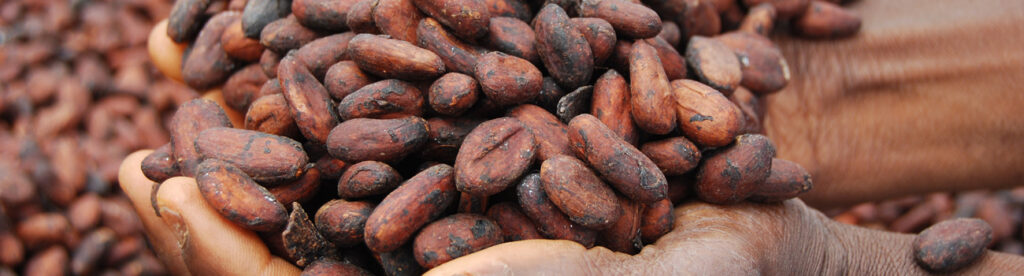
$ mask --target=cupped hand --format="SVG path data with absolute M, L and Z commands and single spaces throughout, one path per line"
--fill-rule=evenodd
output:
M 122 189 L 132 202 L 136 212 L 143 222 L 146 234 L 156 254 L 174 275 L 297 275 L 301 271 L 288 261 L 272 255 L 267 247 L 255 233 L 244 229 L 225 219 L 203 199 L 193 178 L 176 177 L 163 181 L 155 197 L 161 215 L 157 216 L 151 201 L 151 192 L 155 183 L 144 176 L 141 170 L 141 162 L 152 150 L 143 150 L 131 154 L 123 160 L 119 173 L 119 182 Z M 156 67 L 170 78 L 180 81 L 180 62 L 184 46 L 173 43 L 166 35 L 166 19 L 155 27 L 149 38 L 149 51 Z M 225 107 L 218 89 L 205 92 L 203 97 L 213 100 Z M 241 115 L 225 108 L 234 125 L 240 126 Z
M 675 229 L 633 256 L 611 251 L 603 247 L 586 248 L 575 242 L 560 240 L 529 240 L 500 244 L 470 255 L 450 261 L 426 273 L 428 275 L 677 275 L 685 274 L 700 275 L 748 275 L 759 274 L 782 275 L 798 275 L 816 271 L 820 274 L 831 271 L 844 261 L 840 257 L 838 243 L 829 243 L 831 228 L 837 226 L 821 213 L 809 208 L 798 200 L 791 200 L 778 204 L 763 205 L 747 203 L 730 206 L 721 206 L 697 202 L 686 204 L 675 209 Z

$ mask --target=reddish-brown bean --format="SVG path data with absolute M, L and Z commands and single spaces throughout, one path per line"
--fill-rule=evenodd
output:
M 662 26 L 662 22 L 657 13 L 653 10 L 639 3 L 623 0 L 579 0 L 578 12 L 581 17 L 595 17 L 603 19 L 610 23 L 615 29 L 616 33 L 625 37 L 640 39 L 653 37 L 658 34 Z
M 145 157 L 141 163 L 141 169 L 144 175 L 149 179 L 155 182 L 160 183 L 170 178 L 181 174 L 179 169 L 177 163 L 173 157 L 171 144 L 169 143 L 158 148 Z M 6 186 L 0 185 L 4 187 L 5 194 L 13 190 Z
M 736 54 L 741 66 L 742 76 L 741 85 L 753 92 L 763 95 L 780 90 L 786 86 L 790 78 L 790 73 L 788 65 L 780 50 L 769 39 L 756 34 L 745 32 L 731 32 L 715 38 L 731 49 Z
M 930 271 L 942 273 L 953 272 L 967 266 L 983 255 L 993 238 L 993 229 L 983 220 L 972 218 L 962 218 L 940 222 L 922 231 L 912 243 L 915 261 L 924 268 Z
M 295 54 L 296 58 L 305 65 L 312 74 L 320 80 L 325 80 L 325 75 L 329 68 L 340 61 L 348 59 L 347 50 L 349 41 L 356 35 L 352 32 L 345 32 L 315 39 L 305 44 L 298 49 Z M 345 2 L 350 0 L 341 0 Z
M 498 16 L 492 17 L 489 23 L 489 32 L 484 40 L 488 48 L 525 59 L 534 64 L 540 64 L 540 60 L 535 46 L 536 40 L 536 36 L 533 29 L 522 19 Z M 510 2 L 519 0 L 504 0 Z M 503 1 L 501 0 L 491 0 L 494 1 Z
M 365 244 L 374 252 L 389 252 L 397 249 L 402 245 L 423 226 L 437 217 L 454 201 L 458 194 L 455 188 L 452 167 L 444 164 L 440 164 L 431 167 L 415 175 L 398 188 L 383 199 L 367 220 L 364 235 Z
M 333 104 L 326 90 L 300 61 L 294 55 L 290 54 L 281 60 L 278 73 L 284 96 L 291 108 L 291 114 L 300 132 L 309 140 L 316 144 L 325 144 L 328 134 L 339 123 L 333 110 Z
M 655 37 L 644 40 L 646 42 L 657 50 L 658 55 L 664 69 L 669 80 L 681 79 L 686 77 L 686 60 L 677 50 L 666 41 L 660 37 Z
M 356 118 L 378 118 L 382 119 L 399 118 L 409 116 L 422 116 L 424 107 L 424 100 L 420 91 L 410 83 L 393 79 L 389 79 L 367 85 L 346 96 L 338 105 L 338 114 L 344 121 Z
M 767 37 L 772 33 L 776 16 L 776 8 L 770 3 L 761 3 L 750 8 L 737 30 L 758 34 Z
M 378 4 L 378 0 L 360 0 L 350 7 L 346 17 L 346 24 L 354 33 L 362 33 L 379 34 L 382 32 L 378 28 L 373 17 L 373 11 Z
M 489 196 L 498 193 L 506 188 L 523 174 L 532 162 L 536 151 L 536 143 L 533 134 L 525 128 L 519 120 L 509 117 L 502 117 L 482 123 L 467 135 L 460 149 L 455 162 L 455 173 L 456 185 L 459 191 L 479 195 Z
M 455 35 L 463 39 L 472 41 L 485 35 L 488 31 L 489 21 L 491 16 L 487 7 L 484 1 L 476 0 L 412 0 L 413 4 L 430 17 L 452 30 Z
M 408 80 L 421 80 L 435 78 L 445 72 L 445 66 L 442 60 L 437 55 L 430 51 L 416 46 L 408 42 L 369 34 L 359 34 L 349 41 L 348 54 L 364 72 L 376 75 L 385 78 L 394 78 Z
M 240 14 L 236 12 L 224 12 L 213 17 L 206 23 L 184 58 L 181 69 L 183 81 L 192 88 L 202 91 L 221 84 L 226 80 L 238 65 L 226 52 L 221 42 L 221 36 L 231 23 L 239 19 Z
M 486 214 L 490 218 L 496 222 L 502 230 L 503 234 L 503 238 L 505 242 L 509 242 L 521 240 L 536 239 L 544 238 L 537 231 L 537 227 L 531 219 L 522 212 L 516 203 L 512 202 L 502 202 L 490 206 Z
M 233 165 L 245 173 L 254 180 L 271 186 L 297 179 L 305 172 L 305 166 L 308 161 L 308 157 L 300 143 L 289 138 L 255 131 L 222 127 L 214 127 L 201 132 L 195 142 L 195 146 L 203 159 L 218 159 Z
M 224 101 L 228 106 L 236 111 L 245 112 L 253 101 L 263 96 L 263 86 L 267 83 L 268 79 L 259 64 L 252 64 L 237 71 L 228 78 L 222 90 L 222 94 Z
M 654 134 L 667 134 L 675 128 L 676 120 L 675 111 L 671 106 L 671 89 L 668 78 L 655 48 L 643 41 L 635 41 L 632 45 L 632 49 L 629 56 L 631 114 L 637 126 L 647 132 Z
M 821 38 L 836 38 L 850 36 L 858 32 L 861 26 L 861 18 L 856 14 L 835 4 L 822 1 L 813 0 L 805 12 L 794 20 L 794 29 L 801 35 L 806 37 Z
M 754 7 L 762 3 L 767 3 L 772 5 L 777 10 L 778 18 L 781 19 L 788 19 L 805 13 L 811 1 L 809 0 L 743 0 L 743 3 L 748 7 Z
M 398 119 L 375 119 L 359 118 L 343 122 L 333 129 L 328 137 L 327 148 L 332 157 L 351 163 L 369 160 L 387 162 L 400 160 L 410 153 L 418 149 L 426 142 L 427 134 L 427 126 L 426 121 L 418 117 L 406 117 Z
M 267 190 L 255 182 L 242 171 L 229 163 L 214 159 L 208 159 L 199 165 L 196 180 L 200 193 L 209 205 L 227 219 L 244 228 L 254 231 L 273 231 L 283 229 L 288 219 L 288 214 L 283 205 Z
M 666 176 L 681 175 L 689 171 L 697 166 L 701 156 L 700 150 L 694 144 L 684 137 L 673 137 L 666 139 L 657 141 L 647 142 L 641 146 L 641 151 L 653 161 L 661 170 Z
M 446 68 L 450 71 L 471 75 L 475 72 L 475 67 L 480 56 L 488 51 L 478 46 L 464 42 L 450 33 L 437 20 L 428 17 L 419 22 L 416 30 L 418 38 L 417 45 L 426 49 L 438 55 L 444 63 Z
M 620 138 L 596 118 L 588 114 L 583 114 L 573 119 L 569 124 L 569 137 L 570 145 L 577 157 L 586 161 L 607 181 L 620 192 L 633 200 L 643 203 L 653 202 L 665 198 L 667 194 L 667 184 L 665 176 L 652 161 L 637 149 Z
M 598 119 L 621 138 L 630 144 L 637 145 L 639 138 L 639 131 L 633 121 L 631 110 L 630 90 L 623 76 L 613 69 L 607 72 L 598 78 L 593 88 L 590 113 Z
M 537 38 L 536 48 L 539 56 L 548 72 L 561 87 L 569 89 L 574 89 L 589 83 L 594 66 L 593 54 L 588 43 L 582 33 L 574 28 L 564 9 L 554 4 L 547 4 L 538 13 L 533 23 L 534 31 Z
M 216 102 L 205 99 L 195 99 L 180 106 L 173 116 L 168 127 L 172 148 L 173 156 L 177 163 L 182 175 L 189 177 L 195 177 L 196 168 L 202 160 L 194 144 L 201 131 L 214 127 L 232 127 L 231 123 L 224 111 Z
M 613 190 L 601 181 L 582 161 L 567 155 L 558 155 L 546 160 L 542 163 L 540 171 L 542 185 L 551 202 L 556 206 L 572 221 L 582 226 L 597 230 L 604 229 L 608 227 L 623 215 Z
M 333 31 L 342 31 L 347 27 L 346 22 L 349 8 L 355 4 L 358 0 L 292 0 L 291 9 L 298 22 L 310 28 L 315 29 Z
M 479 82 L 482 93 L 499 105 L 505 106 L 529 102 L 538 95 L 542 85 L 542 75 L 539 69 L 527 60 L 499 52 L 491 52 L 481 56 L 475 68 L 475 77 Z
M 321 176 L 320 169 L 311 164 L 306 166 L 306 171 L 301 178 L 291 182 L 268 188 L 268 190 L 283 206 L 289 206 L 294 202 L 304 204 L 316 196 L 321 184 Z
M 753 194 L 751 195 L 750 200 L 758 202 L 780 202 L 787 199 L 794 198 L 814 188 L 810 174 L 801 166 L 797 163 L 782 159 L 773 158 L 771 162 L 771 169 L 767 178 L 762 184 L 758 185 Z
M 354 61 L 347 60 L 336 63 L 329 68 L 324 77 L 324 85 L 328 92 L 334 100 L 340 101 L 353 92 L 377 80 L 376 78 L 363 72 Z
M 356 265 L 341 261 L 336 261 L 329 258 L 323 258 L 313 262 L 304 268 L 300 276 L 324 276 L 337 275 L 360 276 L 369 276 L 373 274 Z
M 342 175 L 338 178 L 337 191 L 340 198 L 347 199 L 353 199 L 362 198 L 375 195 L 383 195 L 388 193 L 395 189 L 402 183 L 403 179 L 399 172 L 394 169 L 390 166 L 384 163 L 375 161 L 364 161 L 349 166 Z
M 359 245 L 364 241 L 364 227 L 368 218 L 375 207 L 373 203 L 362 201 L 348 201 L 340 199 L 334 199 L 322 205 L 315 215 L 315 224 L 320 233 L 322 233 L 326 239 L 334 243 L 335 246 L 342 247 L 349 247 Z
M 428 101 L 432 109 L 440 114 L 456 116 L 461 114 L 473 106 L 477 100 L 479 92 L 479 87 L 477 81 L 473 77 L 460 73 L 452 72 L 444 75 L 432 83 L 429 89 Z
M 640 233 L 644 244 L 654 244 L 658 239 L 671 231 L 674 225 L 674 208 L 671 200 L 667 198 L 662 200 L 647 204 L 643 209 L 643 213 L 641 219 L 641 229 Z
M 599 234 L 599 244 L 604 246 L 613 251 L 629 254 L 636 254 L 643 246 L 641 238 L 641 216 L 644 210 L 643 206 L 625 197 L 619 196 L 618 199 L 619 206 L 615 207 L 620 209 L 622 216 L 618 219 L 606 229 L 602 230 Z
M 687 138 L 701 146 L 710 147 L 717 147 L 724 146 L 732 142 L 734 137 L 741 132 L 743 116 L 742 111 L 718 91 L 704 84 L 689 79 L 680 79 L 672 82 L 674 98 L 675 100 L 673 105 L 678 117 L 679 127 Z
M 600 18 L 589 18 L 579 17 L 570 19 L 572 24 L 584 37 L 590 46 L 594 59 L 594 65 L 602 65 L 612 53 L 617 40 L 615 31 L 611 24 Z
M 688 64 L 700 81 L 718 90 L 727 96 L 738 86 L 743 76 L 740 63 L 735 53 L 728 48 L 725 44 L 717 40 L 701 36 L 695 36 L 691 38 L 686 50 L 686 59 Z
M 597 231 L 583 227 L 572 222 L 552 203 L 542 187 L 539 173 L 533 173 L 524 177 L 517 188 L 516 193 L 519 205 L 524 213 L 537 224 L 537 230 L 545 237 L 553 239 L 559 239 L 570 240 L 581 244 L 585 247 L 589 248 L 593 246 L 597 236 Z
M 261 97 L 252 103 L 245 115 L 244 125 L 246 129 L 252 130 L 275 135 L 290 137 L 297 137 L 299 132 L 291 113 L 290 108 L 283 94 L 273 94 Z
M 539 162 L 560 154 L 571 155 L 573 151 L 569 148 L 568 133 L 568 127 L 556 117 L 539 106 L 528 104 L 523 104 L 512 109 L 508 112 L 508 116 L 518 119 L 534 136 L 537 144 L 537 151 L 536 155 Z
M 184 0 L 175 2 L 172 7 L 168 18 L 167 31 L 167 36 L 176 42 L 181 43 L 191 40 L 200 30 L 203 25 L 204 13 L 212 2 L 208 0 Z
M 220 37 L 220 42 L 223 47 L 226 54 L 231 57 L 242 61 L 251 62 L 258 60 L 265 49 L 263 45 L 260 44 L 259 40 L 247 37 L 242 28 L 242 19 L 238 18 L 235 22 L 228 26 L 224 31 Z
M 417 43 L 418 39 L 416 31 L 418 23 L 425 17 L 416 7 L 411 0 L 379 0 L 372 11 L 372 17 L 378 29 L 384 34 L 386 34 L 395 39 L 405 41 L 411 43 Z
M 291 49 L 296 49 L 316 39 L 319 35 L 316 31 L 309 29 L 302 25 L 295 19 L 294 14 L 271 22 L 264 27 L 260 35 L 260 43 L 268 49 L 281 54 L 287 54 Z
M 738 136 L 733 144 L 729 146 L 708 154 L 697 173 L 696 194 L 704 201 L 717 204 L 733 204 L 744 200 L 749 197 L 768 176 L 771 170 L 771 162 L 775 154 L 775 150 L 769 139 L 763 135 L 753 134 L 745 134 Z
M 428 225 L 422 229 L 413 242 L 413 252 L 417 262 L 425 268 L 432 268 L 459 257 L 473 253 L 503 242 L 501 229 L 495 222 L 484 216 L 476 214 L 464 214 L 460 213 L 443 218 Z

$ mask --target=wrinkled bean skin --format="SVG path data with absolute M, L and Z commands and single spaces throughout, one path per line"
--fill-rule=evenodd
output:
M 283 205 L 279 202 L 264 188 L 256 183 L 242 171 L 229 163 L 213 159 L 208 159 L 199 165 L 196 177 L 196 182 L 203 197 L 211 206 L 227 219 L 244 228 L 254 231 L 273 231 L 283 229 L 288 219 L 288 214 Z
M 418 230 L 441 214 L 458 196 L 455 186 L 453 174 L 454 170 L 451 166 L 440 164 L 431 167 L 415 175 L 381 201 L 367 219 L 364 235 L 366 244 L 373 252 L 389 252 L 397 249 L 407 241 Z
M 376 118 L 381 119 L 400 118 L 410 116 L 422 116 L 425 104 L 422 93 L 413 85 L 404 81 L 389 79 L 366 85 L 348 95 L 338 103 L 338 113 L 342 120 L 349 120 L 357 118 Z
M 349 247 L 358 245 L 362 243 L 364 239 L 364 229 L 366 221 L 375 207 L 373 203 L 362 201 L 348 201 L 340 199 L 334 199 L 322 205 L 315 215 L 315 224 L 319 232 L 323 234 L 326 239 L 332 242 L 339 247 Z
M 733 204 L 744 200 L 754 193 L 758 186 L 766 180 L 771 170 L 772 159 L 775 155 L 775 149 L 766 136 L 755 134 L 745 134 L 736 137 L 735 142 L 731 145 L 708 154 L 704 161 L 698 169 L 695 190 L 698 196 L 704 201 L 717 204 Z
M 581 226 L 576 224 L 571 221 L 552 203 L 542 187 L 540 175 L 536 173 L 525 176 L 517 187 L 516 191 L 516 195 L 519 205 L 524 213 L 537 224 L 537 229 L 545 238 L 570 240 L 579 243 L 588 248 L 594 246 L 598 232 Z
M 399 161 L 410 153 L 418 149 L 426 142 L 427 134 L 427 126 L 426 121 L 418 117 L 406 117 L 398 119 L 373 119 L 359 118 L 343 122 L 332 130 L 327 140 L 327 148 L 331 156 L 347 162 L 354 163 L 369 160 L 385 162 Z
M 503 232 L 503 239 L 507 242 L 532 239 L 539 239 L 543 238 L 537 231 L 537 227 L 532 220 L 523 213 L 516 203 L 512 202 L 503 202 L 491 205 L 486 214 L 490 218 L 496 222 L 501 228 Z
M 572 221 L 585 227 L 597 230 L 605 229 L 617 220 L 623 214 L 614 191 L 603 183 L 581 160 L 565 155 L 558 155 L 546 160 L 542 163 L 540 172 L 542 185 L 551 202 L 558 207 Z
M 912 245 L 915 261 L 924 268 L 932 272 L 943 273 L 953 272 L 967 266 L 983 255 L 987 246 L 993 239 L 993 231 L 991 226 L 983 220 L 972 218 L 962 218 L 940 222 L 930 227 L 921 232 L 914 240 Z
M 445 65 L 441 59 L 431 51 L 416 46 L 408 42 L 369 34 L 360 34 L 349 40 L 348 56 L 352 58 L 362 71 L 384 78 L 394 78 L 406 80 L 421 80 L 435 78 L 445 72 Z
M 794 198 L 812 189 L 813 185 L 810 174 L 801 166 L 797 163 L 782 159 L 773 158 L 771 162 L 771 170 L 767 179 L 760 185 L 756 189 L 750 198 L 751 201 L 767 203 L 780 202 L 790 198 Z
M 194 143 L 202 159 L 217 159 L 231 164 L 244 172 L 257 182 L 273 185 L 297 179 L 303 174 L 308 158 L 300 143 L 289 138 L 255 131 L 220 127 L 216 127 L 202 131 Z
M 353 199 L 362 198 L 375 195 L 384 195 L 398 187 L 402 183 L 403 177 L 397 171 L 387 164 L 375 161 L 364 161 L 349 166 L 341 176 L 338 181 L 337 189 L 339 197 L 346 199 Z
M 594 17 L 603 19 L 609 22 L 615 29 L 616 33 L 626 37 L 640 39 L 654 37 L 661 31 L 662 22 L 657 13 L 653 10 L 642 4 L 625 0 L 580 0 L 578 14 L 582 17 Z
M 473 253 L 504 242 L 501 229 L 493 220 L 481 215 L 459 213 L 436 221 L 423 228 L 413 242 L 413 252 L 418 263 L 425 268 L 430 269 L 453 259 Z
M 638 143 L 640 134 L 637 127 L 633 121 L 631 110 L 630 90 L 624 77 L 615 70 L 610 70 L 597 79 L 593 89 L 591 110 L 588 112 L 597 118 L 621 138 L 631 144 L 635 145 Z
M 432 83 L 428 92 L 428 101 L 431 108 L 435 111 L 443 115 L 458 116 L 473 106 L 476 102 L 480 93 L 477 80 L 470 76 L 460 73 L 452 72 L 444 75 Z
M 537 41 L 536 47 L 540 58 L 548 72 L 561 87 L 568 89 L 573 89 L 585 85 L 590 81 L 594 63 L 593 55 L 589 45 L 582 33 L 573 28 L 568 16 L 562 8 L 553 4 L 548 4 L 541 9 L 534 20 L 533 26 Z
M 484 1 L 478 0 L 411 0 L 417 7 L 427 15 L 452 30 L 455 35 L 467 41 L 473 41 L 487 34 L 491 16 L 486 6 Z
M 468 134 L 463 142 L 455 161 L 455 173 L 456 185 L 459 191 L 479 195 L 489 196 L 504 190 L 523 174 L 532 162 L 536 151 L 536 144 L 534 136 L 518 119 L 507 117 L 503 117 L 485 122 L 481 124 Z
M 534 136 L 537 144 L 537 151 L 536 156 L 538 161 L 543 162 L 543 161 L 560 154 L 571 155 L 572 152 L 569 146 L 568 137 L 568 127 L 552 114 L 540 107 L 535 105 L 525 104 L 514 108 L 509 111 L 508 115 L 519 120 Z
M 417 45 L 438 55 L 444 63 L 446 69 L 453 72 L 457 72 L 469 75 L 474 74 L 476 66 L 481 55 L 485 54 L 487 50 L 475 45 L 464 42 L 450 33 L 436 20 L 432 18 L 424 18 L 418 25 L 416 30 L 417 38 Z
M 667 196 L 667 182 L 665 176 L 652 161 L 636 148 L 620 138 L 596 118 L 588 114 L 583 114 L 573 119 L 569 124 L 569 137 L 570 145 L 577 157 L 585 161 L 617 190 L 633 200 L 644 203 L 660 200 Z
M 231 122 L 221 107 L 211 100 L 201 99 L 196 99 L 183 104 L 173 116 L 168 126 L 173 156 L 183 176 L 192 177 L 196 176 L 196 168 L 202 160 L 194 144 L 201 131 L 215 127 L 232 127 Z
M 675 102 L 673 106 L 678 116 L 679 128 L 687 138 L 699 145 L 707 147 L 720 147 L 732 143 L 734 137 L 739 134 L 743 127 L 743 113 L 737 106 L 716 90 L 704 84 L 692 80 L 682 79 L 672 82 L 673 91 Z
M 282 59 L 277 73 L 283 89 L 283 94 L 291 109 L 291 113 L 297 126 L 304 137 L 317 144 L 325 144 L 329 133 L 338 123 L 337 117 L 333 110 L 333 104 L 326 90 L 303 64 L 299 61 L 295 55 L 290 54 Z
M 618 199 L 620 206 L 616 206 L 622 211 L 622 216 L 606 229 L 602 230 L 599 235 L 599 244 L 600 244 L 616 252 L 620 252 L 633 255 L 638 252 L 643 246 L 641 239 L 641 216 L 644 210 L 643 206 L 627 198 L 619 196 Z
M 210 19 L 200 32 L 190 49 L 183 58 L 182 67 L 182 80 L 191 87 L 200 91 L 212 88 L 223 83 L 238 65 L 225 51 L 221 42 L 221 36 L 231 23 L 239 19 L 240 14 L 236 12 L 224 12 Z
M 650 244 L 655 243 L 658 239 L 671 231 L 674 226 L 674 222 L 675 216 L 673 212 L 674 208 L 672 201 L 666 198 L 666 199 L 647 204 L 643 209 L 642 217 L 640 218 L 641 224 L 640 232 L 642 240 L 644 244 Z
M 481 56 L 475 68 L 475 76 L 484 95 L 499 105 L 504 106 L 530 102 L 538 95 L 542 86 L 542 73 L 531 63 L 524 59 L 499 52 L 491 52 Z
M 632 49 L 629 58 L 631 114 L 637 126 L 649 133 L 656 134 L 667 134 L 675 128 L 676 120 L 674 111 L 671 107 L 671 85 L 655 48 L 643 41 L 637 41 L 632 44 Z
M 662 140 L 649 142 L 642 145 L 640 149 L 647 156 L 659 167 L 666 176 L 681 175 L 689 171 L 697 166 L 701 156 L 700 150 L 691 142 L 684 137 L 675 137 Z

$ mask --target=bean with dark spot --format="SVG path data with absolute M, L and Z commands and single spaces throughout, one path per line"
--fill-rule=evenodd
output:
M 413 247 L 413 252 L 417 262 L 425 268 L 432 268 L 459 257 L 473 253 L 503 242 L 501 229 L 495 222 L 488 218 L 477 214 L 464 214 L 460 213 L 436 221 L 423 228 L 414 240 Z
M 744 200 L 754 193 L 758 186 L 766 180 L 771 170 L 772 159 L 775 155 L 775 148 L 767 137 L 757 134 L 745 134 L 737 136 L 732 145 L 717 150 L 708 154 L 698 170 L 695 190 L 698 197 L 707 202 L 718 204 L 733 204 Z
M 608 182 L 620 192 L 633 200 L 643 203 L 658 201 L 666 197 L 667 193 L 667 180 L 656 164 L 636 148 L 623 140 L 608 128 L 596 118 L 588 114 L 583 114 L 573 119 L 569 124 L 569 137 L 570 145 L 578 158 L 585 161 Z
M 450 165 L 440 164 L 431 167 L 415 175 L 381 201 L 368 218 L 365 226 L 364 239 L 367 246 L 374 252 L 388 252 L 398 249 L 423 226 L 436 218 L 454 201 L 458 194 L 455 188 L 453 173 L 454 169 Z
M 533 134 L 525 128 L 519 120 L 509 117 L 502 117 L 482 123 L 467 135 L 460 149 L 455 162 L 455 180 L 459 191 L 479 195 L 487 196 L 496 194 L 506 188 L 523 174 L 532 162 L 536 151 L 536 142 Z
M 267 190 L 255 182 L 242 171 L 229 163 L 214 159 L 208 159 L 199 165 L 196 180 L 200 193 L 209 205 L 227 219 L 246 229 L 254 231 L 279 231 L 284 228 L 288 220 L 288 214 L 283 205 Z

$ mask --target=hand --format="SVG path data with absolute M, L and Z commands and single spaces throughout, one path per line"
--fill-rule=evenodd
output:
M 776 145 L 779 157 L 797 162 L 812 172 L 815 188 L 803 198 L 814 206 L 833 207 L 906 195 L 963 189 L 996 188 L 1017 185 L 1024 174 L 1024 119 L 1015 115 L 1023 104 L 1024 52 L 1018 50 L 1023 38 L 1024 2 L 1008 0 L 977 1 L 959 0 L 937 3 L 925 0 L 889 1 L 861 0 L 849 6 L 864 18 L 860 33 L 848 39 L 824 41 L 798 39 L 782 35 L 773 38 L 787 59 L 793 78 L 787 88 L 764 99 L 766 132 Z M 780 206 L 713 206 L 696 202 L 677 208 L 675 230 L 634 257 L 598 248 L 588 250 L 572 242 L 537 240 L 503 244 L 454 260 L 430 272 L 439 275 L 484 272 L 508 274 L 619 274 L 678 274 L 681 270 L 697 274 L 910 274 L 924 274 L 909 257 L 911 236 L 838 225 L 802 204 L 792 200 Z M 991 252 L 969 269 L 1005 269 L 1010 266 L 1021 267 L 1021 259 Z
M 131 154 L 123 161 L 119 173 L 119 183 L 131 201 L 144 226 L 148 238 L 156 254 L 174 275 L 297 275 L 301 271 L 289 262 L 273 255 L 255 233 L 244 229 L 227 220 L 209 206 L 200 194 L 194 179 L 183 177 L 170 178 L 161 184 L 156 200 L 161 216 L 157 216 L 150 202 L 152 188 L 155 183 L 145 177 L 141 170 L 141 162 L 152 150 L 143 150 Z M 156 26 L 149 39 L 150 54 L 155 64 L 165 75 L 180 81 L 180 63 L 183 47 L 172 42 L 165 36 L 166 20 Z M 203 95 L 224 105 L 218 91 L 214 90 Z M 229 116 L 237 125 L 241 117 L 237 112 L 229 112 Z
M 809 205 L 820 208 L 847 206 L 862 202 L 940 191 L 1007 188 L 1019 184 L 1024 174 L 1024 117 L 1018 115 L 1024 103 L 1024 65 L 1024 54 L 1019 47 L 1024 41 L 1024 12 L 1024 2 L 1011 0 L 952 0 L 939 3 L 927 0 L 883 1 L 862 0 L 846 5 L 862 16 L 863 24 L 860 33 L 847 39 L 822 41 L 799 39 L 780 34 L 773 38 L 787 59 L 793 78 L 787 88 L 766 98 L 765 130 L 777 147 L 779 157 L 799 163 L 813 175 L 815 188 L 802 197 Z

